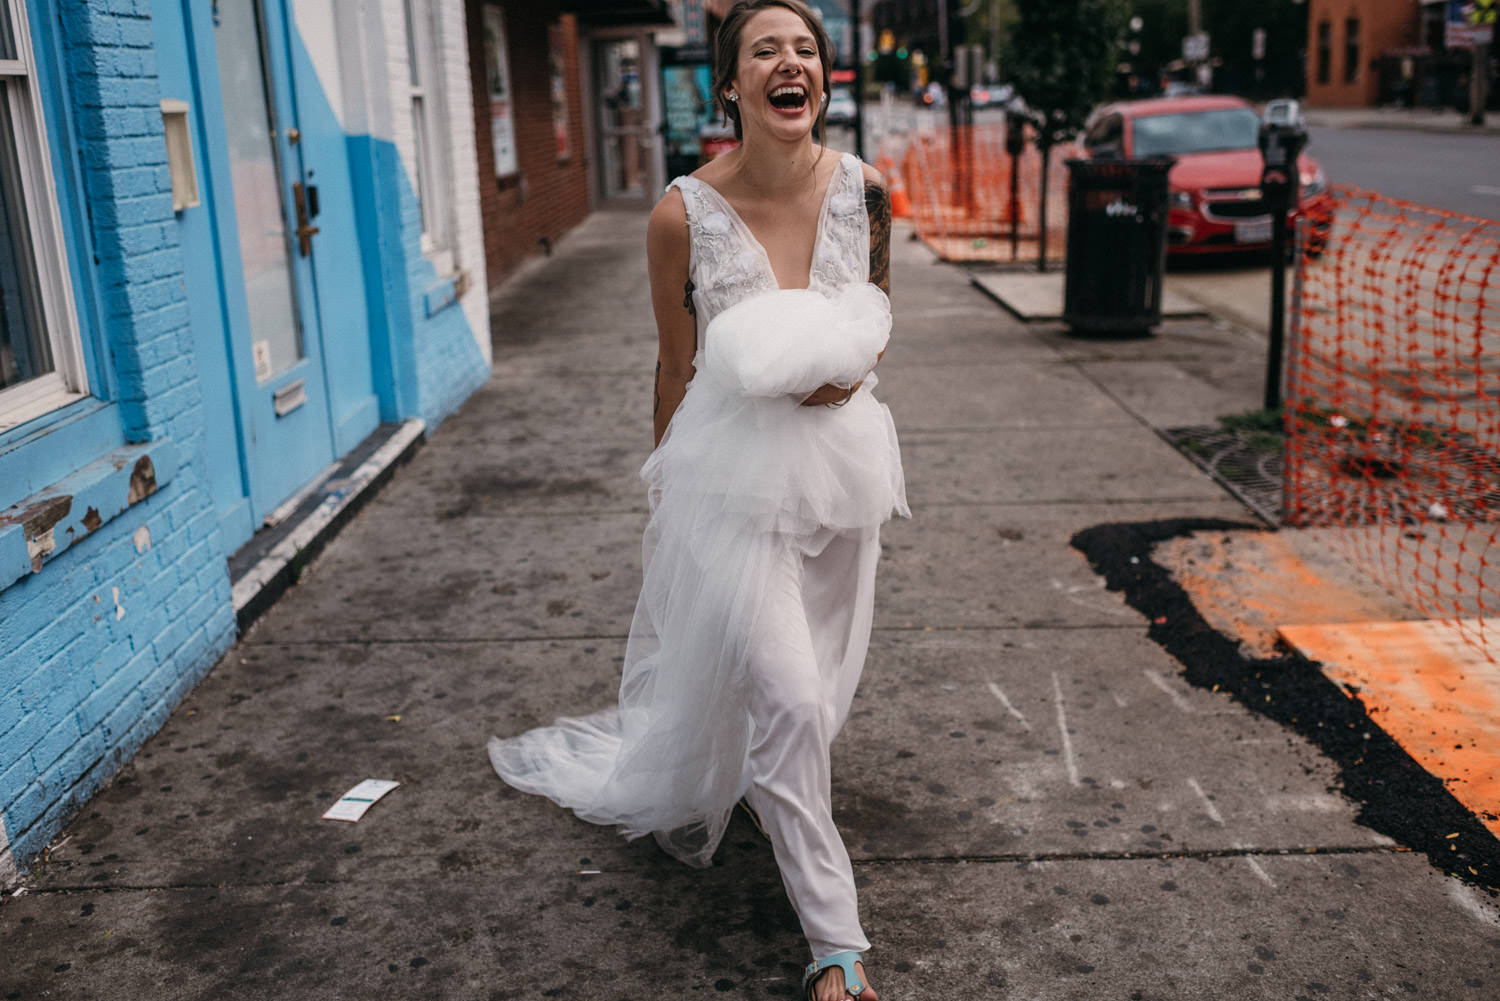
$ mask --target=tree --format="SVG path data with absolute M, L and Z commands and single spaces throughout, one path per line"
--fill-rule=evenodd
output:
M 1044 148 L 1078 134 L 1094 107 L 1110 93 L 1129 10 L 1128 0 L 1015 0 L 1017 19 L 1009 33 L 1005 70 L 1019 93 L 1037 115 L 1038 137 Z

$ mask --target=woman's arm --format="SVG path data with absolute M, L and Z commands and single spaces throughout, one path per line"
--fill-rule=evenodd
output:
M 868 164 L 863 164 L 864 192 L 871 233 L 869 281 L 890 295 L 890 234 L 892 217 L 888 190 L 881 174 Z M 856 383 L 852 390 L 825 384 L 803 401 L 804 407 L 845 402 L 862 383 Z M 877 358 L 883 357 L 883 350 Z
M 654 443 L 659 446 L 669 422 L 685 394 L 686 386 L 694 374 L 693 360 L 696 352 L 696 323 L 689 279 L 690 237 L 685 206 L 680 192 L 674 188 L 665 195 L 652 212 L 648 223 L 647 240 L 648 271 L 659 342 L 655 381 L 653 416 Z

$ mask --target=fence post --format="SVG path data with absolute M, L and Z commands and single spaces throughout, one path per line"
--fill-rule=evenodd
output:
M 1049 166 L 1051 142 L 1045 132 L 1039 132 L 1037 139 L 1038 147 L 1041 157 L 1040 195 L 1038 241 L 1039 245 L 1038 272 L 1046 273 L 1047 268 L 1047 211 Z

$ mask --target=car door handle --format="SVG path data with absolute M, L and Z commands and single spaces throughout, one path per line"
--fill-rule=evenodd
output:
M 320 228 L 310 224 L 308 189 L 301 181 L 293 184 L 294 205 L 297 218 L 298 226 L 294 233 L 298 240 L 300 255 L 306 257 L 311 253 L 311 237 L 320 232 Z M 312 201 L 316 201 L 315 187 Z

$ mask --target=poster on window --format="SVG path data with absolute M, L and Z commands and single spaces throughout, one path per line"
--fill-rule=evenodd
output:
M 570 155 L 570 137 L 565 52 L 565 33 L 560 25 L 554 24 L 549 27 L 549 59 L 553 130 L 557 160 L 567 160 Z
M 483 18 L 486 78 L 491 121 L 492 140 L 496 175 L 502 177 L 518 172 L 515 131 L 514 102 L 508 63 L 508 51 L 502 9 L 496 4 L 485 5 Z

